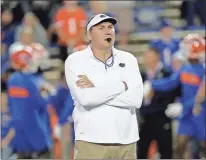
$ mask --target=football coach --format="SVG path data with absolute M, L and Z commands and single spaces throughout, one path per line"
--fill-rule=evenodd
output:
M 97 14 L 90 19 L 86 27 L 88 38 L 90 42 L 86 49 L 74 53 L 69 56 L 65 62 L 65 76 L 73 98 L 75 106 L 73 113 L 73 117 L 75 130 L 75 144 L 74 159 L 136 159 L 136 142 L 138 141 L 139 137 L 138 127 L 136 115 L 136 109 L 141 107 L 143 96 L 143 84 L 136 58 L 130 53 L 114 48 L 115 36 L 115 31 L 114 26 L 117 22 L 117 20 L 104 14 Z

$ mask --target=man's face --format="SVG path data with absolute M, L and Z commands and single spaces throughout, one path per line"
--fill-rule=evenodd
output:
M 2 24 L 5 24 L 6 25 L 11 23 L 13 19 L 13 14 L 9 11 L 7 10 L 3 12 L 1 16 L 2 20 L 1 18 Z
M 155 66 L 156 68 L 156 66 L 159 61 L 159 56 L 154 51 L 150 50 L 151 51 L 146 51 L 148 52 L 144 53 L 144 63 L 145 67 L 150 69 L 154 69 Z
M 101 48 L 109 48 L 113 46 L 115 41 L 115 32 L 114 25 L 110 22 L 104 22 L 102 23 L 101 23 L 97 25 L 92 27 L 93 28 L 89 31 L 88 36 L 90 41 L 91 39 L 91 43 Z M 106 41 L 107 38 L 111 38 L 111 42 Z
M 31 44 L 33 41 L 33 33 L 29 33 L 23 32 L 21 34 L 20 40 L 23 44 L 28 45 L 26 44 Z
M 161 30 L 161 35 L 164 37 L 168 38 L 172 37 L 173 31 L 172 27 L 168 26 L 167 27 L 163 27 Z

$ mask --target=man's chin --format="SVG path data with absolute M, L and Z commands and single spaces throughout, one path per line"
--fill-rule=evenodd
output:
M 107 49 L 105 50 L 112 48 L 113 45 L 111 44 L 109 45 L 104 45 L 103 44 L 102 49 Z
M 102 46 L 107 47 L 112 47 L 113 46 L 113 42 L 109 42 L 105 41 L 104 45 L 103 43 Z

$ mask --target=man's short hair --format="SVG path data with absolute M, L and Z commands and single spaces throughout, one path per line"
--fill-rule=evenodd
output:
M 94 14 L 93 17 L 92 15 L 88 21 L 86 26 L 90 23 L 90 22 L 95 16 Z M 93 27 L 91 27 L 89 31 L 91 31 Z M 84 28 L 86 29 L 88 28 Z

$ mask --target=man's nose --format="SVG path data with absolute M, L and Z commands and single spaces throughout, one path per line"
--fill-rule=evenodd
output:
M 112 31 L 108 29 L 105 31 L 106 36 L 107 35 L 112 35 Z

